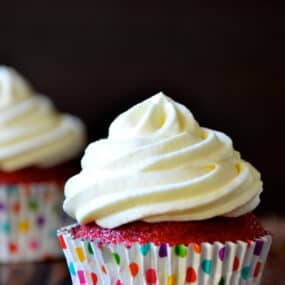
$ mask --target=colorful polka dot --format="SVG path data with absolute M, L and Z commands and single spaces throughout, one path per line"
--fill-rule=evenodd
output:
M 112 255 L 114 260 L 117 265 L 120 265 L 120 257 L 117 253 L 113 253 Z
M 196 282 L 197 278 L 197 275 L 195 269 L 192 267 L 188 267 L 186 273 L 186 282 L 188 283 L 192 283 Z
M 155 284 L 157 280 L 157 275 L 155 269 L 151 268 L 150 268 L 146 271 L 145 276 L 145 278 L 148 284 Z
M 261 263 L 259 262 L 257 262 L 254 272 L 254 278 L 258 277 L 259 274 L 261 269 Z
M 221 261 L 223 261 L 225 256 L 225 247 L 223 247 L 219 250 L 218 254 Z
M 75 250 L 77 257 L 80 262 L 84 262 L 86 259 L 86 257 L 84 251 L 82 247 L 76 247 Z
M 21 207 L 19 202 L 17 201 L 15 202 L 11 205 L 12 210 L 15 214 L 19 214 Z
M 168 275 L 167 285 L 175 285 L 176 283 L 176 276 L 177 275 L 173 274 L 169 276 Z
M 71 275 L 75 276 L 76 274 L 75 268 L 73 263 L 71 261 L 69 265 L 69 270 L 71 274 Z
M 99 250 L 103 250 L 103 243 L 102 242 L 98 242 L 97 245 L 97 246 Z
M 239 268 L 239 266 L 240 262 L 238 257 L 235 257 L 234 260 L 233 267 L 233 271 L 237 271 Z
M 107 271 L 104 265 L 102 265 L 101 269 L 103 273 L 107 275 Z
M 248 278 L 250 270 L 250 267 L 248 266 L 244 267 L 242 269 L 241 276 L 242 274 L 242 279 L 246 280 Z
M 202 250 L 200 245 L 196 243 L 192 243 L 192 246 L 195 252 L 199 254 L 200 252 L 201 254 L 201 250 Z
M 204 273 L 209 274 L 211 274 L 212 260 L 206 259 L 202 261 L 201 267 Z
M 33 211 L 36 211 L 38 208 L 38 204 L 36 200 L 32 200 L 32 199 L 28 201 L 28 208 Z
M 3 211 L 5 211 L 6 207 L 4 203 L 2 202 L 0 202 L 0 212 Z
M 7 234 L 9 234 L 11 231 L 11 227 L 10 223 L 6 222 L 4 222 L 1 227 L 2 231 Z
M 62 235 L 59 235 L 58 238 L 59 244 L 62 249 L 66 249 L 67 247 L 64 239 Z
M 83 270 L 79 270 L 77 273 L 80 284 L 86 284 L 85 274 Z
M 143 256 L 146 256 L 148 253 L 151 247 L 152 246 L 148 243 L 143 245 L 142 245 L 140 249 L 141 252 Z
M 26 185 L 25 187 L 24 185 L 23 192 L 25 195 L 25 196 L 29 197 L 27 196 L 30 196 L 30 188 Z
M 180 245 L 176 245 L 174 250 L 176 255 L 183 258 L 186 257 L 187 253 L 187 249 L 184 245 L 178 244 Z
M 36 219 L 37 224 L 39 227 L 43 227 L 45 224 L 45 219 L 43 215 L 39 215 Z
M 8 185 L 7 187 L 7 191 L 8 195 L 12 196 L 16 194 L 17 194 L 17 192 L 14 186 L 12 185 Z
M 87 245 L 87 249 L 89 254 L 94 255 L 94 252 L 92 246 L 90 242 L 88 242 Z
M 17 253 L 18 249 L 18 247 L 16 243 L 12 242 L 10 242 L 9 245 L 9 249 L 10 253 L 14 254 Z
M 217 285 L 225 285 L 225 282 L 223 276 L 218 283 Z
M 93 272 L 91 272 L 90 277 L 91 277 L 92 285 L 96 285 L 98 281 L 98 279 L 97 275 Z
M 39 242 L 36 240 L 31 240 L 29 243 L 29 248 L 33 250 L 37 250 L 39 247 Z
M 29 229 L 30 229 L 30 225 L 28 221 L 24 220 L 23 220 L 19 222 L 18 227 L 19 231 L 24 234 L 28 233 Z
M 50 191 L 46 191 L 44 194 L 44 198 L 45 202 L 48 202 L 51 198 L 51 192 Z
M 165 244 L 161 244 L 159 250 L 159 257 L 163 258 L 166 257 L 167 257 L 167 245 Z
M 261 254 L 264 242 L 261 240 L 257 240 L 256 243 L 254 250 L 254 255 L 259 256 Z
M 139 267 L 137 263 L 133 263 L 129 264 L 129 269 L 132 276 L 133 277 L 134 277 L 138 274 L 139 270 Z

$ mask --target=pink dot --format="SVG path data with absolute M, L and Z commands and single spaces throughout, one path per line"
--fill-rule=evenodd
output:
M 151 268 L 150 268 L 146 271 L 145 276 L 145 278 L 148 284 L 155 284 L 157 280 L 157 277 L 155 269 Z
M 39 247 L 39 242 L 35 240 L 31 240 L 29 244 L 29 248 L 33 250 L 37 250 Z
M 117 280 L 116 285 L 123 285 L 123 284 L 121 280 Z

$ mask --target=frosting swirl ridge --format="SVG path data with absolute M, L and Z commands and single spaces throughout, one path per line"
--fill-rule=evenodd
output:
M 184 106 L 174 101 L 163 94 L 159 93 L 130 109 L 116 118 L 110 126 L 108 138 L 96 141 L 88 146 L 82 160 L 82 171 L 67 182 L 65 192 L 64 210 L 79 222 L 84 223 L 94 221 L 102 227 L 113 228 L 123 224 L 137 220 L 143 220 L 148 222 L 167 221 L 182 221 L 206 219 L 217 216 L 239 216 L 252 210 L 259 204 L 259 196 L 262 190 L 262 183 L 258 171 L 246 161 L 242 160 L 238 152 L 234 150 L 231 139 L 223 133 L 200 127 L 189 110 Z
M 85 141 L 85 129 L 81 121 L 76 117 L 66 114 L 59 114 L 55 109 L 51 101 L 46 97 L 35 93 L 29 83 L 18 73 L 14 69 L 3 66 L 0 66 L 0 165 L 0 169 L 6 171 L 12 171 L 27 167 L 34 166 L 43 167 L 54 166 L 60 163 L 71 159 L 79 153 L 84 145 Z

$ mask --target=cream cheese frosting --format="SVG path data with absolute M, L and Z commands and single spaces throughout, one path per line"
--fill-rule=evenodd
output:
M 54 166 L 58 164 L 74 158 L 81 151 L 84 146 L 86 138 L 84 124 L 77 118 L 67 114 L 61 114 L 56 111 L 52 103 L 47 97 L 36 94 L 30 84 L 18 73 L 14 69 L 4 66 L 0 66 L 0 169 L 6 171 L 13 171 L 32 166 L 43 167 Z
M 139 219 L 148 222 L 171 221 L 188 221 L 201 220 L 219 216 L 237 217 L 251 211 L 259 204 L 259 196 L 262 191 L 262 184 L 259 172 L 249 163 L 241 159 L 240 154 L 234 150 L 231 139 L 222 132 L 200 127 L 189 110 L 184 106 L 161 93 L 154 96 L 131 108 L 117 117 L 110 126 L 108 137 L 91 143 L 87 148 L 81 163 L 82 171 L 67 182 L 65 188 L 65 200 L 63 206 L 66 212 L 80 223 L 96 222 L 100 226 L 107 228 L 113 228 Z

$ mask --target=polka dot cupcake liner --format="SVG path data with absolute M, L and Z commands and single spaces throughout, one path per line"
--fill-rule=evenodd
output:
M 57 241 L 56 230 L 60 227 L 69 223 L 70 221 L 63 213 L 61 209 L 63 198 L 63 186 L 55 183 L 39 183 L 35 184 L 0 185 L 0 263 L 13 263 L 31 261 L 42 261 L 60 257 L 62 256 L 62 252 L 59 247 Z
M 196 244 L 192 243 L 187 246 L 180 244 L 173 246 L 166 244 L 156 245 L 152 243 L 142 244 L 134 243 L 130 246 L 120 243 L 115 245 L 109 244 L 103 244 L 99 241 L 82 240 L 73 238 L 69 230 L 75 225 L 60 229 L 58 232 L 58 237 L 59 243 L 65 255 L 67 264 L 69 269 L 73 284 L 140 285 L 152 284 L 161 285 L 176 285 L 181 284 L 204 285 L 254 285 L 260 284 L 266 260 L 271 244 L 271 236 L 267 235 L 256 240 L 219 243 L 221 242 Z

